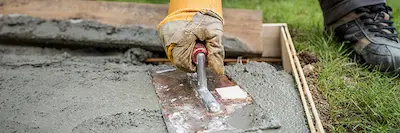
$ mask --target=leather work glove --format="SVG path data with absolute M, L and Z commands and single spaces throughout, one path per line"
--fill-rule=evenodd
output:
M 192 60 L 192 55 L 194 47 L 197 41 L 203 42 L 207 50 L 207 61 L 208 67 L 210 67 L 218 74 L 224 74 L 224 65 L 223 60 L 225 56 L 224 48 L 222 44 L 223 27 L 222 8 L 222 4 L 221 0 L 170 0 L 168 15 L 158 26 L 158 34 L 163 44 L 168 59 L 178 68 L 187 72 L 196 72 L 196 66 Z

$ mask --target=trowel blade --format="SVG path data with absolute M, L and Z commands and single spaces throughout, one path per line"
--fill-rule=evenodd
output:
M 178 70 L 166 71 L 162 73 L 158 72 L 152 72 L 153 82 L 156 89 L 156 93 L 158 96 L 162 111 L 164 120 L 168 130 L 170 133 L 203 132 L 210 132 L 231 131 L 236 129 L 229 125 L 228 120 L 235 111 L 236 110 L 244 107 L 247 105 L 252 104 L 252 98 L 248 95 L 239 99 L 224 99 L 218 94 L 216 90 L 209 90 L 213 95 L 221 106 L 221 111 L 218 113 L 209 113 L 196 95 L 196 92 L 188 79 L 192 76 L 185 72 Z M 228 79 L 226 76 L 216 75 L 215 73 L 208 71 L 207 74 L 209 88 L 219 88 L 235 86 L 236 84 Z

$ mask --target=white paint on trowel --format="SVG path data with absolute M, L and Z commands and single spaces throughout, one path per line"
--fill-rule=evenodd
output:
M 72 23 L 80 23 L 84 21 L 81 19 L 70 19 L 72 20 L 68 20 Z
M 172 69 L 168 69 L 156 71 L 156 73 L 162 73 L 174 71 L 177 69 L 175 68 L 170 68 Z
M 248 96 L 246 92 L 241 89 L 237 84 L 236 86 L 232 86 L 228 87 L 218 88 L 216 89 L 217 93 L 221 96 L 221 99 L 246 99 Z

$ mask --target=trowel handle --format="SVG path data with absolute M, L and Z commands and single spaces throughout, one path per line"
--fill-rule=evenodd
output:
M 205 48 L 204 44 L 197 42 L 199 43 L 196 43 L 195 47 L 194 47 L 192 55 L 192 59 L 193 63 L 197 64 L 197 56 L 199 53 L 203 53 L 205 56 L 206 57 L 207 57 L 207 53 L 208 53 L 206 48 Z

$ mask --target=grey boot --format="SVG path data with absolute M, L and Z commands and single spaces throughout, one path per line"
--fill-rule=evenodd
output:
M 392 9 L 384 4 L 377 4 L 379 5 L 368 6 L 359 8 L 352 12 L 339 19 L 333 23 L 329 25 L 329 28 L 332 29 L 337 37 L 344 41 L 348 41 L 352 44 L 354 49 L 362 58 L 368 64 L 379 65 L 382 72 L 397 73 L 400 71 L 400 45 L 396 30 L 393 25 L 392 16 Z

